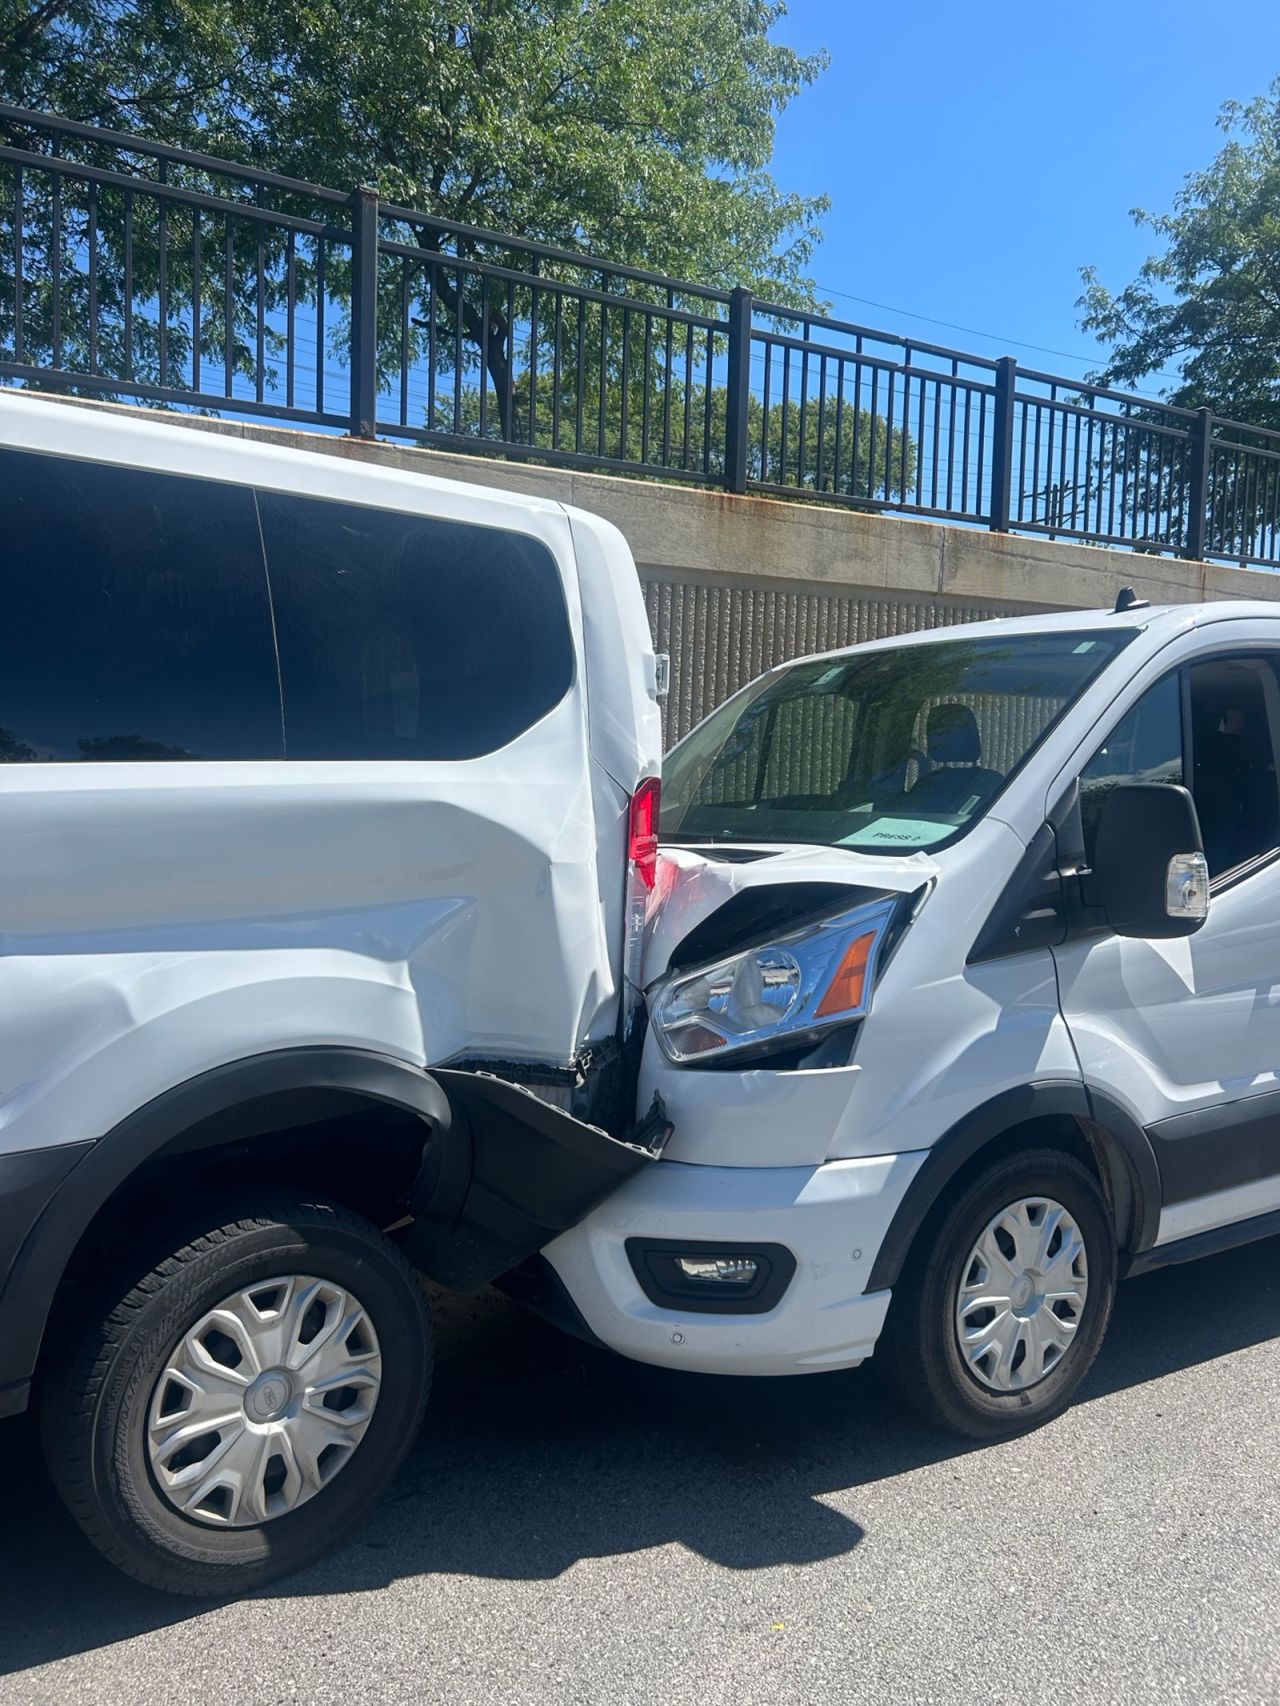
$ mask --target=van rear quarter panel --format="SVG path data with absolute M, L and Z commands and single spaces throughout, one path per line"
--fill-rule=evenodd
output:
M 597 887 L 613 989 L 621 989 L 628 864 L 629 801 L 641 779 L 661 773 L 662 725 L 656 690 L 656 669 L 652 640 L 634 561 L 622 533 L 607 521 L 577 509 L 567 510 L 576 562 L 582 616 L 583 662 L 594 795 Z
M 99 1135 L 145 1101 L 198 1072 L 265 1050 L 328 1043 L 367 1047 L 425 1064 L 459 1053 L 566 1063 L 612 1000 L 610 954 L 597 897 L 591 791 L 577 705 L 571 701 L 500 754 L 468 764 L 12 766 L 0 774 L 0 1014 L 0 1152 Z
M 569 520 L 561 507 L 451 483 L 24 399 L 0 399 L 0 444 L 523 531 L 545 543 L 559 566 L 576 661 L 571 687 L 554 709 L 496 753 L 460 762 L 409 761 L 0 764 L 0 1154 L 98 1136 L 161 1092 L 217 1065 L 274 1049 L 326 1044 L 366 1047 L 424 1065 L 462 1054 L 562 1064 L 615 1023 L 626 796 L 590 759 L 581 596 Z M 603 905 L 600 838 L 616 844 L 617 894 Z

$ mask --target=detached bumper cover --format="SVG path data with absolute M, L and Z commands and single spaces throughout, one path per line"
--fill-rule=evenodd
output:
M 640 1361 L 695 1371 L 755 1375 L 783 1375 L 856 1365 L 871 1354 L 887 1313 L 890 1291 L 864 1291 L 881 1240 L 927 1151 L 829 1163 L 816 1166 L 767 1168 L 711 1167 L 660 1161 L 628 1180 L 578 1224 L 550 1243 L 544 1251 L 592 1334 L 608 1346 Z M 776 1306 L 764 1314 L 716 1314 L 660 1306 L 644 1294 L 626 1250 L 629 1238 L 784 1245 L 796 1256 L 796 1272 Z
M 578 1221 L 659 1155 L 670 1130 L 658 1106 L 632 1140 L 619 1139 L 543 1101 L 522 1086 L 480 1073 L 435 1069 L 432 1074 L 449 1095 L 451 1124 L 434 1135 L 411 1199 L 415 1222 L 407 1242 L 407 1253 L 416 1266 L 440 1283 L 462 1289 L 480 1287 L 529 1257 Z

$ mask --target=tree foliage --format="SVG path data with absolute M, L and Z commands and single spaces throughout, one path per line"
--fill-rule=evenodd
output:
M 584 443 L 576 439 L 576 393 L 568 381 L 557 392 L 545 365 L 533 375 L 527 367 L 514 378 L 511 427 L 517 442 L 541 449 L 567 448 L 641 465 L 697 472 L 714 480 L 724 474 L 727 433 L 727 391 L 723 385 L 685 384 L 657 369 L 634 362 L 624 385 L 622 371 L 613 368 L 605 389 L 606 409 L 591 418 Z M 786 416 L 776 397 L 766 415 L 760 398 L 752 393 L 747 406 L 747 472 L 749 480 L 814 494 L 860 499 L 870 507 L 908 495 L 916 480 L 916 447 L 911 435 L 882 417 L 831 397 L 810 397 L 802 414 L 797 397 L 790 398 Z M 504 424 L 492 399 L 482 418 L 480 389 L 469 387 L 461 394 L 455 411 L 452 398 L 438 406 L 433 426 L 441 432 L 501 439 Z
M 790 307 L 815 306 L 807 269 L 826 199 L 781 192 L 768 173 L 776 116 L 823 69 L 823 55 L 802 56 L 774 40 L 778 0 L 81 0 L 0 0 L 0 98 L 326 186 L 378 189 L 383 238 L 445 250 L 461 263 L 426 266 L 383 252 L 378 277 L 378 358 L 385 402 L 413 366 L 405 425 L 464 440 L 480 437 L 716 477 L 724 468 L 726 343 L 722 304 L 602 271 L 594 257 L 720 288 L 741 284 Z M 208 391 L 280 397 L 285 363 L 302 349 L 314 373 L 347 355 L 350 250 L 231 217 L 64 178 L 55 212 L 51 175 L 31 168 L 24 179 L 23 307 L 27 364 L 151 386 L 174 395 L 196 388 L 195 354 Z M 751 400 L 749 471 L 755 479 L 874 502 L 900 494 L 914 479 L 914 444 L 882 420 L 831 401 L 764 415 Z M 558 246 L 589 261 L 588 269 L 432 225 L 437 218 Z M 171 162 L 170 183 L 243 198 L 243 186 Z M 0 275 L 15 267 L 16 252 L 0 211 Z M 273 190 L 270 205 L 315 218 L 305 199 Z M 0 122 L 0 137 L 44 149 L 47 141 Z M 67 155 L 120 166 L 71 138 Z M 479 261 L 520 274 L 520 282 L 480 276 Z M 14 330 L 0 289 L 0 344 Z M 598 293 L 556 299 L 554 281 Z M 426 223 L 398 219 L 388 206 L 426 215 Z M 0 209 L 12 206 L 11 184 L 1 183 Z M 672 305 L 695 323 L 663 320 Z
M 344 190 L 372 184 L 383 203 L 382 235 L 529 273 L 528 253 L 386 216 L 387 204 L 721 287 L 743 283 L 787 305 L 813 305 L 806 269 L 826 199 L 781 192 L 768 173 L 776 116 L 825 64 L 775 42 L 780 0 L 163 0 L 0 0 L 0 98 Z M 292 343 L 283 326 L 296 298 L 308 319 L 300 341 L 312 373 L 346 358 L 351 266 L 346 248 L 302 238 L 288 254 L 281 231 L 192 211 L 135 195 L 127 265 L 122 193 L 66 180 L 55 212 L 51 175 L 29 170 L 23 189 L 25 251 L 22 302 L 27 361 L 181 392 L 195 387 L 193 355 L 240 386 L 277 396 Z M 553 337 L 530 287 L 491 288 L 466 265 L 404 272 L 384 254 L 378 281 L 379 377 L 391 392 L 405 364 L 430 362 L 460 396 L 464 372 L 488 390 L 501 436 L 512 437 L 515 375 Z M 607 393 L 620 359 L 590 308 L 583 386 Z M 600 287 L 605 275 L 539 259 L 539 276 Z M 229 186 L 171 164 L 169 181 L 225 196 Z M 0 213 L 0 273 L 16 266 L 16 247 Z M 0 121 L 0 137 L 40 148 L 46 143 Z M 659 304 L 666 292 L 628 283 L 628 295 Z M 13 335 L 12 317 L 0 291 L 0 343 Z M 90 144 L 68 140 L 65 152 L 97 159 Z M 97 264 L 92 284 L 84 262 L 92 232 Z M 0 206 L 12 206 L 16 181 L 0 183 Z M 206 257 L 198 285 L 193 250 L 199 240 Z M 293 212 L 315 218 L 317 209 L 294 197 Z
M 1280 429 L 1280 81 L 1277 77 L 1266 94 L 1247 104 L 1227 103 L 1218 121 L 1228 140 L 1207 169 L 1189 175 L 1169 214 L 1155 215 L 1135 208 L 1134 221 L 1150 229 L 1163 244 L 1129 285 L 1113 296 L 1092 268 L 1084 269 L 1083 326 L 1112 348 L 1103 379 L 1107 384 L 1134 385 L 1150 374 L 1175 368 L 1182 376 L 1169 393 L 1171 402 L 1187 407 L 1208 406 L 1225 417 Z
M 776 115 L 823 69 L 823 55 L 801 56 L 770 36 L 785 7 L 776 0 L 230 0 L 0 0 L 0 98 L 337 186 L 375 185 L 384 199 L 432 213 L 716 284 L 746 283 L 791 303 L 810 300 L 807 264 L 826 199 L 782 192 L 768 174 Z

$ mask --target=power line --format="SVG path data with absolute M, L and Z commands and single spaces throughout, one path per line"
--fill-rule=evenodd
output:
M 826 294 L 874 307 L 884 312 L 895 314 L 998 343 L 1028 349 L 1089 366 L 1095 359 L 1018 339 L 991 333 L 869 299 L 817 283 L 814 288 Z M 1155 376 L 1176 383 L 1181 381 L 1182 375 L 1157 370 Z M 1153 396 L 1149 393 L 1134 392 L 1138 395 Z

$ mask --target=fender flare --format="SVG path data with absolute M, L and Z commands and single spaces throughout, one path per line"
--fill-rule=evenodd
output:
M 1096 1157 L 1117 1221 L 1117 1235 L 1123 1253 L 1131 1256 L 1149 1248 L 1155 1241 L 1161 1204 L 1160 1173 L 1147 1132 L 1119 1104 L 1074 1079 L 1038 1080 L 1003 1092 L 964 1115 L 934 1144 L 906 1191 L 882 1241 L 867 1282 L 867 1292 L 889 1289 L 896 1283 L 921 1226 L 962 1168 L 991 1144 L 1025 1122 L 1051 1117 L 1072 1119 Z
M 268 1112 L 273 1098 L 300 1093 L 376 1100 L 418 1115 L 432 1131 L 447 1132 L 452 1118 L 449 1098 L 431 1074 L 407 1061 L 357 1048 L 320 1046 L 275 1051 L 227 1063 L 169 1089 L 141 1107 L 84 1149 L 26 1235 L 5 1278 L 0 1275 L 0 1388 L 28 1380 L 35 1367 L 53 1299 L 77 1245 L 98 1212 L 136 1170 L 185 1133 L 200 1127 L 193 1151 L 214 1146 L 230 1136 L 249 1137 L 281 1126 Z M 258 1120 L 248 1112 L 259 1103 Z

